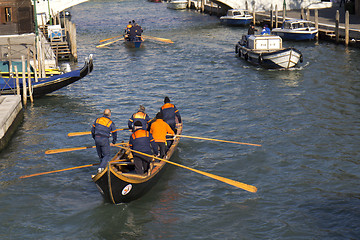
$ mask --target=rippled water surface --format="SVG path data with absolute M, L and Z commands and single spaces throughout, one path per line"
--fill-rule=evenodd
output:
M 304 53 L 304 62 L 292 71 L 272 71 L 256 68 L 235 57 L 234 45 L 247 29 L 221 26 L 217 17 L 188 10 L 178 11 L 167 9 L 165 3 L 152 3 L 144 0 L 122 1 L 91 1 L 72 8 L 72 21 L 76 24 L 79 66 L 90 53 L 94 55 L 94 70 L 91 75 L 70 86 L 40 99 L 26 109 L 24 121 L 6 149 L 0 153 L 0 239 L 357 239 L 360 235 L 360 174 L 359 170 L 360 116 L 360 50 L 324 42 L 284 42 L 284 46 L 294 46 Z M 186 135 L 262 144 L 258 147 L 189 139 L 183 139 L 171 160 L 193 168 L 256 186 L 258 193 L 250 193 L 185 169 L 169 166 L 159 183 L 144 197 L 128 204 L 114 205 L 104 202 L 91 178 L 96 168 L 86 168 L 24 179 L 18 179 L 23 175 L 94 163 L 98 161 L 95 149 L 49 155 L 45 155 L 44 150 L 71 147 L 90 146 L 93 142 L 90 136 L 67 138 L 67 132 L 88 131 L 92 122 L 106 107 L 113 110 L 112 118 L 118 127 L 126 127 L 128 118 L 142 103 L 151 117 L 155 116 L 166 94 L 180 110 Z M 165 44 L 147 40 L 142 49 L 128 49 L 120 42 L 108 48 L 95 48 L 100 40 L 121 34 L 127 22 L 133 19 L 140 23 L 146 35 L 171 39 L 175 44 Z M 119 140 L 128 140 L 129 132 L 120 132 Z

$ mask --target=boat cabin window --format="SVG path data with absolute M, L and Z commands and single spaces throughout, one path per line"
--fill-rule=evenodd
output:
M 242 15 L 240 11 L 234 11 L 233 14 L 235 16 L 237 16 Z
M 293 23 L 292 25 L 292 29 L 296 29 L 301 27 L 300 23 Z
M 309 22 L 305 22 L 304 25 L 305 29 L 306 28 L 316 27 L 315 26 L 313 23 Z

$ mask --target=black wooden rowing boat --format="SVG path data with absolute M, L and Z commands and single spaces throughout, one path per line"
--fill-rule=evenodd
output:
M 121 149 L 112 159 L 104 171 L 92 176 L 92 178 L 105 200 L 115 204 L 130 202 L 141 197 L 153 187 L 156 183 L 165 169 L 166 163 L 163 161 L 153 161 L 150 165 L 150 169 L 147 174 L 141 175 L 130 172 L 135 168 L 133 162 L 131 162 L 132 157 L 130 150 Z M 173 142 L 166 154 L 166 159 L 170 159 L 178 145 L 180 139 L 178 136 Z M 182 131 L 182 123 L 177 125 L 177 134 L 180 135 Z
M 79 80 L 87 75 L 92 72 L 93 68 L 93 62 L 92 55 L 90 55 L 89 58 L 86 58 L 84 66 L 82 68 L 61 74 L 58 74 L 44 78 L 39 78 L 37 82 L 36 82 L 34 77 L 31 78 L 33 95 L 35 97 L 40 97 L 49 93 L 53 92 L 73 83 Z M 15 78 L 10 78 L 12 79 L 0 77 L 0 95 L 12 95 L 16 94 L 16 82 Z M 23 89 L 22 81 L 20 81 L 20 91 L 22 94 L 22 87 Z

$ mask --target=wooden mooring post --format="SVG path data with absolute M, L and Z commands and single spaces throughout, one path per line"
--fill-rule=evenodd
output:
M 32 88 L 31 78 L 30 61 L 30 48 L 27 48 L 27 67 L 28 83 L 28 90 L 31 103 L 33 103 Z
M 21 94 L 20 89 L 19 79 L 18 70 L 17 66 L 15 64 L 14 69 L 15 69 L 16 83 L 16 87 L 17 95 L 20 95 Z
M 340 15 L 339 10 L 336 11 L 335 24 L 335 29 L 336 43 L 340 42 L 339 41 L 339 23 Z
M 270 29 L 273 29 L 273 21 L 274 15 L 273 6 L 271 3 L 270 16 Z
M 283 21 L 287 20 L 286 19 L 286 1 L 284 0 L 283 5 Z
M 275 28 L 279 27 L 278 26 L 278 8 L 276 3 L 275 8 Z
M 349 11 L 347 10 L 345 14 L 345 45 L 347 46 L 349 43 Z
M 306 20 L 309 21 L 310 21 L 310 10 L 311 9 L 307 8 L 306 13 Z
M 318 9 L 315 9 L 314 13 L 315 27 L 318 31 L 319 29 L 319 24 L 318 13 Z M 317 31 L 316 36 L 316 40 L 318 40 L 319 34 Z
M 22 54 L 21 58 L 22 64 L 22 78 L 23 94 L 23 101 L 24 107 L 26 107 L 27 101 L 27 95 L 26 86 L 25 69 L 25 58 Z
M 256 18 L 255 5 L 255 0 L 253 3 L 253 13 L 252 11 L 253 19 L 253 24 L 256 25 Z
M 7 55 L 9 63 L 9 77 L 11 77 L 12 73 L 12 60 L 11 49 L 11 45 L 10 38 L 7 39 L 8 43 L 8 55 Z

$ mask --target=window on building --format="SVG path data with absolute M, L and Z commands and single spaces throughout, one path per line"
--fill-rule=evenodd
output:
M 5 22 L 11 22 L 12 20 L 12 11 L 11 7 L 5 7 Z

